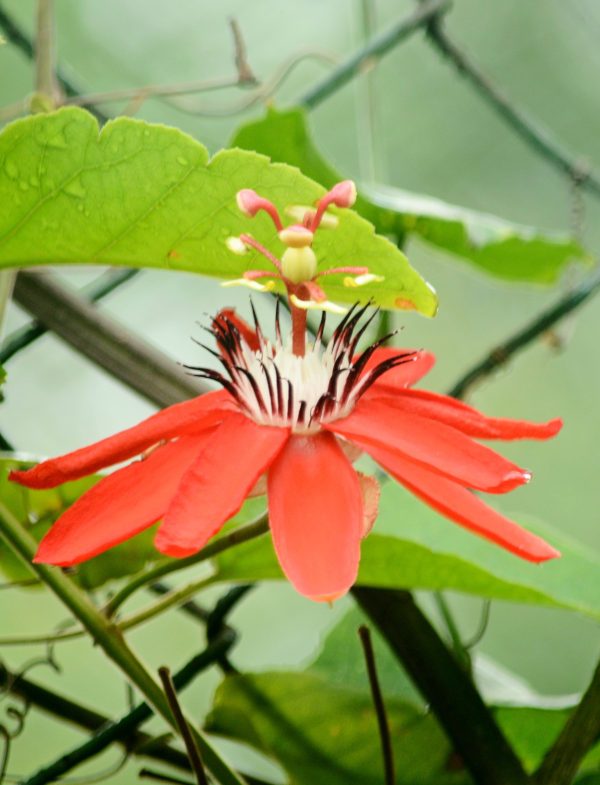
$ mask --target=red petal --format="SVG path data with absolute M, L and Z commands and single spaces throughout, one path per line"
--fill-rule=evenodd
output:
M 387 397 L 387 404 L 409 413 L 415 414 L 442 422 L 459 430 L 464 434 L 475 438 L 513 440 L 525 438 L 538 439 L 547 439 L 556 435 L 562 426 L 562 420 L 557 418 L 544 423 L 534 423 L 529 421 L 487 417 L 472 407 L 451 397 L 423 390 L 411 390 L 407 389 Z M 381 391 L 381 386 L 374 385 L 373 389 L 364 394 L 366 399 L 369 395 L 372 399 L 386 398 L 386 393 Z
M 268 476 L 268 498 L 270 522 L 275 550 L 283 570 L 298 592 L 314 600 L 329 601 L 342 595 L 351 587 L 356 578 L 360 554 L 360 543 L 363 527 L 363 514 L 361 492 L 357 475 L 331 434 L 321 432 L 315 435 L 293 435 L 270 468 Z
M 74 480 L 135 456 L 164 439 L 168 440 L 184 434 L 205 429 L 221 421 L 230 414 L 235 405 L 233 398 L 223 389 L 169 407 L 153 415 L 137 425 L 93 444 L 62 456 L 44 461 L 28 471 L 12 471 L 9 479 L 31 488 L 41 489 L 54 487 L 67 481 Z
M 371 453 L 371 446 L 383 448 L 419 464 L 468 487 L 497 493 L 506 492 L 528 481 L 531 475 L 488 448 L 475 442 L 455 429 L 442 423 L 396 409 L 386 401 L 364 397 L 347 418 L 322 425 Z
M 182 477 L 181 483 L 158 531 L 155 541 L 157 549 L 171 556 L 182 557 L 197 552 L 240 507 L 259 477 L 267 468 L 284 445 L 289 436 L 289 429 L 259 425 L 241 414 L 234 414 L 216 431 L 202 452 Z
M 203 448 L 213 431 L 209 431 L 199 436 L 181 438 L 157 449 L 146 459 L 132 463 L 102 479 L 74 503 L 56 522 L 41 542 L 34 561 L 64 566 L 72 565 L 92 557 L 129 538 L 156 522 L 164 513 L 187 467 Z
M 387 392 L 393 392 L 399 388 L 404 388 L 412 386 L 431 370 L 435 362 L 435 356 L 429 352 L 421 351 L 414 351 L 414 359 L 393 368 L 384 374 L 374 383 L 373 388 L 387 388 Z M 366 364 L 361 376 L 382 362 L 399 355 L 412 352 L 411 349 L 388 347 L 378 347 L 373 353 Z
M 524 529 L 489 507 L 470 491 L 430 471 L 383 450 L 373 449 L 371 453 L 372 457 L 397 480 L 423 501 L 441 514 L 526 560 L 538 562 L 561 556 L 559 552 L 541 538 Z

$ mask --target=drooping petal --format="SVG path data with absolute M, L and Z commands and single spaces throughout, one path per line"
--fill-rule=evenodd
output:
M 388 405 L 411 414 L 417 414 L 450 425 L 466 435 L 474 438 L 512 440 L 527 438 L 534 439 L 547 439 L 556 435 L 562 426 L 562 421 L 559 417 L 544 423 L 536 423 L 520 420 L 487 417 L 474 408 L 451 397 L 424 390 L 406 389 L 391 395 L 375 384 L 365 395 L 365 400 L 382 398 L 387 400 Z
M 475 442 L 470 438 L 448 425 L 396 409 L 385 400 L 361 399 L 348 417 L 322 425 L 323 427 L 340 435 L 369 452 L 371 446 L 380 447 L 413 461 L 467 487 L 497 493 L 507 492 L 528 481 L 532 475 L 488 448 Z
M 225 390 L 218 390 L 172 406 L 158 412 L 137 425 L 83 448 L 56 458 L 46 460 L 29 470 L 11 472 L 9 479 L 31 488 L 41 489 L 54 487 L 68 481 L 77 479 L 138 455 L 145 450 L 165 439 L 169 440 L 187 433 L 199 432 L 223 420 L 237 409 L 233 398 Z
M 129 538 L 156 522 L 164 513 L 187 467 L 204 447 L 212 432 L 210 430 L 198 436 L 183 437 L 158 448 L 145 459 L 130 464 L 105 477 L 84 494 L 57 520 L 41 542 L 34 561 L 62 566 L 68 566 L 92 557 Z
M 383 375 L 374 383 L 373 387 L 392 393 L 398 389 L 402 389 L 412 386 L 431 370 L 435 362 L 435 356 L 427 351 L 415 351 L 414 351 L 414 359 L 393 368 Z M 409 353 L 414 350 L 385 346 L 375 349 L 365 366 L 362 375 L 381 363 L 396 356 Z
M 268 496 L 270 523 L 275 550 L 283 570 L 298 592 L 314 600 L 330 601 L 344 594 L 355 581 L 360 557 L 360 541 L 363 530 L 363 514 L 361 492 L 357 476 L 332 434 L 321 432 L 314 435 L 293 435 L 270 468 L 268 476 Z
M 265 471 L 282 448 L 289 436 L 289 429 L 259 425 L 241 414 L 234 414 L 217 429 L 202 452 L 182 477 L 180 485 L 157 533 L 155 544 L 158 550 L 170 556 L 183 557 L 198 551 L 240 507 L 260 476 Z
M 473 532 L 482 536 L 524 559 L 534 562 L 539 562 L 561 556 L 559 552 L 541 538 L 524 529 L 488 506 L 470 491 L 457 484 L 411 462 L 383 450 L 375 448 L 371 450 L 372 457 L 397 480 L 424 502 L 440 513 Z

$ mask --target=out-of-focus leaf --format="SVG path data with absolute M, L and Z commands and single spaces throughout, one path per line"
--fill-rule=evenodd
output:
M 228 676 L 218 688 L 206 725 L 206 729 L 247 743 L 276 759 L 288 774 L 290 785 L 313 785 L 323 783 L 330 785 L 372 785 L 383 780 L 382 757 L 376 718 L 369 692 L 366 674 L 362 691 L 332 685 L 315 674 L 271 672 L 261 674 Z M 464 772 L 451 773 L 445 770 L 450 756 L 449 745 L 432 716 L 405 701 L 388 699 L 386 708 L 397 765 L 397 785 L 434 785 L 461 785 L 470 781 Z
M 567 709 L 556 710 L 518 707 L 500 707 L 495 712 L 496 719 L 511 745 L 521 759 L 526 770 L 530 772 L 534 771 L 541 762 L 546 752 L 562 729 L 570 713 Z M 581 773 L 593 769 L 597 770 L 600 763 L 600 745 L 596 745 L 588 753 L 582 762 L 580 769 Z
M 38 543 L 59 515 L 87 490 L 99 480 L 99 476 L 89 477 L 67 483 L 54 489 L 32 491 L 8 480 L 8 474 L 11 470 L 29 468 L 32 462 L 7 459 L 1 459 L 0 464 L 0 496 L 7 507 L 27 528 Z M 73 568 L 73 579 L 82 587 L 88 589 L 97 588 L 108 581 L 134 574 L 142 569 L 150 562 L 165 558 L 152 546 L 155 531 L 154 527 L 139 534 L 135 537 Z M 33 573 L 4 541 L 0 539 L 0 570 L 11 580 L 26 580 L 33 577 Z
M 483 597 L 565 608 L 600 619 L 600 557 L 535 521 L 520 521 L 526 526 L 547 539 L 562 551 L 563 557 L 540 565 L 531 564 L 472 534 L 438 515 L 394 483 L 388 481 L 383 487 L 376 531 L 394 532 L 394 535 L 373 533 L 364 540 L 358 580 L 359 584 L 392 588 L 449 589 Z M 216 560 L 216 580 L 269 580 L 283 577 L 269 539 L 261 538 L 219 555 Z
M 405 231 L 417 234 L 429 243 L 470 261 L 482 270 L 500 277 L 516 281 L 550 283 L 555 281 L 569 261 L 577 259 L 590 263 L 591 259 L 577 242 L 568 236 L 543 232 L 535 228 L 506 221 L 496 216 L 449 204 L 438 199 L 385 186 L 368 187 L 365 193 L 371 202 L 378 207 L 401 215 Z
M 409 678 L 376 628 L 372 628 L 369 618 L 355 605 L 342 618 L 328 633 L 323 641 L 322 648 L 308 668 L 309 672 L 314 672 L 326 678 L 331 683 L 359 689 L 364 685 L 365 665 L 362 650 L 357 644 L 358 638 L 357 631 L 361 623 L 371 627 L 371 635 L 377 666 L 378 677 L 384 694 L 389 697 L 396 697 L 408 700 L 416 706 L 422 706 L 423 702 Z M 472 657 L 473 677 L 484 700 L 490 705 L 556 710 L 569 710 L 579 702 L 580 695 L 575 694 L 558 696 L 541 694 L 521 677 L 484 655 L 474 652 Z
M 361 190 L 355 208 L 375 226 L 378 232 L 400 239 L 408 234 L 415 234 L 434 245 L 470 261 L 480 269 L 497 276 L 517 281 L 545 283 L 555 281 L 570 259 L 589 259 L 580 245 L 567 236 L 553 234 L 506 221 L 500 218 L 446 203 L 438 199 L 392 188 L 370 186 Z M 235 145 L 269 155 L 272 159 L 301 167 L 303 172 L 329 187 L 342 178 L 317 150 L 310 134 L 305 113 L 302 109 L 293 109 L 285 112 L 269 109 L 263 119 L 246 124 L 238 130 L 231 142 Z
M 227 238 L 249 232 L 278 256 L 285 250 L 269 218 L 262 213 L 249 220 L 236 206 L 236 192 L 243 188 L 254 188 L 283 211 L 288 204 L 311 204 L 323 194 L 325 189 L 289 165 L 271 164 L 265 156 L 242 150 L 223 150 L 209 161 L 206 148 L 179 130 L 123 117 L 107 123 L 99 133 L 94 116 L 79 108 L 63 108 L 54 114 L 32 116 L 9 124 L 0 136 L 0 267 L 36 265 L 50 263 L 87 263 L 183 270 L 229 279 L 239 278 L 246 269 L 267 269 L 270 263 L 253 251 L 239 257 L 227 247 Z M 334 210 L 340 221 L 336 230 L 317 232 L 313 246 L 322 269 L 340 266 L 365 265 L 385 279 L 356 289 L 343 286 L 344 275 L 326 276 L 323 284 L 329 299 L 346 302 L 370 301 L 387 308 L 414 308 L 431 317 L 438 306 L 434 292 L 410 266 L 405 256 L 386 238 L 374 235 L 373 227 L 352 210 Z

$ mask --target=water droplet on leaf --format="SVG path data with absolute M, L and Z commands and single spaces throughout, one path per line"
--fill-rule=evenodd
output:
M 5 169 L 7 174 L 10 179 L 16 179 L 19 173 L 17 166 L 11 161 L 6 159 L 5 165 Z
M 64 189 L 65 193 L 71 196 L 78 198 L 83 198 L 86 194 L 86 190 L 82 185 L 80 180 L 76 179 L 67 185 Z
M 47 140 L 47 145 L 50 147 L 60 149 L 64 149 L 68 147 L 64 134 L 61 130 L 59 132 Z

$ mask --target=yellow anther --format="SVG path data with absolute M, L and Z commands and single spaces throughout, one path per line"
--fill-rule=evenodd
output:
M 320 310 L 338 314 L 346 314 L 348 310 L 330 301 L 326 300 L 319 302 L 312 300 L 300 300 L 294 293 L 290 297 L 291 302 L 297 307 L 306 310 Z
M 271 280 L 263 284 L 251 279 L 242 278 L 226 281 L 222 281 L 220 285 L 226 288 L 236 286 L 244 286 L 253 290 L 261 292 L 273 291 L 275 287 L 275 283 Z
M 350 288 L 355 288 L 375 282 L 380 282 L 384 280 L 384 277 L 368 273 L 367 273 L 353 277 L 348 276 L 343 279 L 343 286 Z
M 307 213 L 313 218 L 316 213 L 316 209 L 314 207 L 298 205 L 291 205 L 285 208 L 285 214 L 291 217 L 298 221 L 303 221 L 305 216 Z M 326 228 L 333 229 L 337 228 L 339 221 L 337 217 L 332 214 L 325 213 L 322 218 L 319 228 Z

